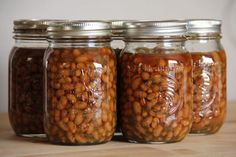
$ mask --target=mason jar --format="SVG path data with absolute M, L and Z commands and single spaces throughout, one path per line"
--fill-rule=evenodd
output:
M 124 48 L 125 46 L 124 38 L 124 34 L 125 28 L 124 23 L 127 22 L 132 21 L 130 20 L 111 20 L 108 22 L 110 22 L 112 33 L 112 37 L 111 46 L 115 52 L 116 53 L 117 61 L 117 93 L 119 98 L 119 95 L 120 95 L 118 89 L 120 85 L 120 83 L 119 66 L 118 57 L 119 59 L 120 54 Z M 115 133 L 115 136 L 121 136 L 120 123 L 120 119 L 119 104 L 119 99 L 117 101 L 117 125 Z
M 111 46 L 115 52 L 117 56 L 118 57 L 123 49 L 124 49 L 125 45 L 124 38 L 124 23 L 129 21 L 125 20 L 111 20 L 108 22 L 110 22 L 112 33 L 112 37 Z
M 191 133 L 204 134 L 214 134 L 220 129 L 224 122 L 226 111 L 227 98 L 226 91 L 226 55 L 221 43 L 221 21 L 217 20 L 208 19 L 197 19 L 195 20 L 187 20 L 187 26 L 188 30 L 187 37 L 186 48 L 191 54 L 193 62 L 193 124 L 191 129 Z
M 9 59 L 9 110 L 8 108 L 9 115 L 9 119 L 12 127 L 16 135 L 27 136 L 32 136 L 35 134 L 44 134 L 43 123 L 43 86 L 43 60 L 44 52 L 48 45 L 46 39 L 46 29 L 49 23 L 53 22 L 49 20 L 25 20 L 18 20 L 14 21 L 14 34 L 15 44 L 10 54 Z
M 185 22 L 172 20 L 174 21 L 151 21 L 126 23 L 126 29 L 125 36 L 126 46 L 120 57 L 121 92 L 120 100 L 121 104 L 121 129 L 123 134 L 127 139 L 128 141 L 138 143 L 153 143 L 158 142 L 165 143 L 181 141 L 189 132 L 192 121 L 192 63 L 190 54 L 186 51 L 184 46 L 186 29 Z
M 46 52 L 44 60 L 45 72 L 45 115 L 44 117 L 45 131 L 50 142 L 59 144 L 78 145 L 96 144 L 103 143 L 110 141 L 115 130 L 116 124 L 116 56 L 110 46 L 111 36 L 111 32 L 109 23 L 101 21 L 71 21 L 63 24 L 53 25 L 48 28 L 48 35 L 49 47 Z

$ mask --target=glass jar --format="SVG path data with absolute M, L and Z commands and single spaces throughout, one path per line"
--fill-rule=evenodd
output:
M 112 33 L 112 39 L 111 46 L 114 50 L 117 56 L 118 57 L 123 49 L 124 49 L 125 45 L 124 38 L 124 22 L 128 22 L 127 21 L 119 20 L 112 20 L 110 21 L 109 21 L 111 25 Z
M 184 22 L 178 21 L 148 21 L 144 22 L 135 22 L 126 24 L 126 46 L 120 57 L 120 67 L 122 80 L 120 93 L 122 93 L 120 98 L 121 106 L 121 127 L 123 135 L 131 142 L 148 143 L 162 142 L 164 143 L 180 141 L 187 135 L 190 129 L 192 121 L 192 64 L 190 54 L 185 51 L 184 44 L 185 40 L 184 36 L 186 31 Z
M 206 134 L 214 134 L 220 129 L 224 122 L 226 111 L 226 105 L 227 101 L 226 94 L 226 55 L 220 41 L 221 37 L 221 21 L 215 20 L 190 20 L 187 22 L 188 34 L 188 39 L 186 43 L 186 48 L 191 54 L 193 61 L 193 115 L 194 115 L 192 128 L 191 129 L 191 133 Z
M 112 32 L 112 37 L 111 46 L 115 52 L 116 54 L 117 59 L 119 58 L 121 52 L 124 48 L 125 47 L 124 36 L 124 29 L 125 31 L 124 23 L 129 21 L 127 20 L 111 20 L 109 21 L 111 26 Z M 120 119 L 119 104 L 119 100 L 117 100 L 117 125 L 115 133 L 115 136 L 121 136 L 120 123 Z M 117 62 L 117 92 L 118 96 L 116 97 L 119 97 L 119 94 L 118 89 L 120 85 L 119 70 L 119 66 L 118 59 Z
M 11 125 L 16 134 L 17 135 L 26 136 L 30 136 L 36 134 L 44 134 L 43 123 L 43 60 L 44 52 L 48 45 L 46 39 L 46 29 L 50 20 L 14 20 L 15 45 L 11 51 L 9 58 L 9 117 Z
M 111 32 L 109 23 L 98 21 L 72 21 L 59 25 L 55 25 L 48 28 L 48 32 L 49 48 L 47 49 L 44 62 L 45 66 L 45 87 L 46 99 L 44 123 L 45 125 L 45 130 L 50 142 L 60 144 L 79 145 L 104 143 L 110 141 L 115 130 L 116 124 L 116 57 L 110 46 L 111 36 Z

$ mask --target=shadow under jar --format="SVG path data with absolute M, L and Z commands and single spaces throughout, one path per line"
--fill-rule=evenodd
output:
M 104 143 L 110 141 L 115 130 L 116 124 L 116 58 L 115 54 L 110 47 L 110 42 L 111 38 L 110 27 L 109 23 L 98 21 L 74 21 L 59 25 L 48 27 L 49 47 L 46 53 L 45 62 L 46 97 L 45 116 L 44 122 L 45 126 L 45 130 L 50 142 L 59 144 L 78 145 L 95 144 Z
M 153 143 L 158 142 L 165 143 L 181 141 L 188 133 L 191 127 L 192 119 L 192 64 L 190 54 L 185 51 L 184 46 L 185 39 L 184 35 L 186 31 L 184 22 L 179 21 L 163 21 L 159 22 L 135 22 L 126 24 L 126 46 L 124 50 L 121 54 L 120 60 L 121 88 L 119 89 L 121 94 L 120 100 L 121 104 L 121 127 L 123 135 L 131 142 L 146 143 Z
M 193 61 L 193 117 L 193 124 L 191 129 L 191 133 L 204 134 L 214 134 L 220 129 L 224 122 L 226 111 L 226 105 L 227 101 L 226 92 L 226 55 L 222 46 L 220 42 L 221 34 L 220 28 L 221 26 L 221 22 L 217 20 L 189 20 L 187 25 L 188 29 L 188 39 L 186 43 L 186 48 L 191 54 Z
M 43 61 L 44 53 L 48 45 L 46 39 L 46 29 L 48 24 L 53 21 L 45 20 L 14 20 L 15 45 L 10 54 L 9 59 L 9 119 L 12 127 L 16 134 L 22 136 L 35 136 L 35 134 L 44 134 L 43 123 L 43 92 L 44 94 L 43 85 Z

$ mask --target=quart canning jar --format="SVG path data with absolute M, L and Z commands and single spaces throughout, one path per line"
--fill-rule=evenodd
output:
M 117 56 L 118 57 L 123 49 L 124 49 L 125 45 L 124 38 L 124 29 L 125 31 L 124 24 L 124 23 L 129 21 L 125 20 L 112 20 L 110 21 L 109 21 L 111 25 L 112 33 L 112 37 L 111 46 L 115 52 Z
M 220 41 L 221 37 L 221 21 L 213 20 L 198 19 L 196 20 L 191 20 L 187 21 L 188 34 L 187 35 L 186 49 L 190 52 L 193 60 L 193 115 L 194 115 L 192 128 L 191 129 L 191 133 L 206 134 L 214 134 L 220 129 L 224 122 L 226 111 L 227 96 L 226 95 L 226 55 Z
M 120 100 L 121 104 L 121 129 L 123 134 L 130 142 L 149 143 L 162 142 L 160 143 L 176 142 L 182 140 L 188 133 L 190 129 L 192 121 L 192 63 L 190 54 L 186 52 L 184 46 L 185 38 L 184 36 L 186 32 L 185 23 L 181 21 L 147 21 L 145 22 L 136 22 L 126 23 L 126 31 L 125 36 L 126 46 L 120 57 L 121 85 L 121 95 Z
M 120 97 L 119 96 L 118 88 L 120 87 L 120 83 L 119 66 L 118 57 L 119 59 L 120 54 L 124 48 L 125 47 L 124 36 L 125 28 L 124 23 L 127 22 L 132 21 L 124 20 L 110 20 L 109 23 L 110 21 L 112 32 L 112 36 L 111 47 L 112 47 L 116 54 L 117 60 L 117 94 L 118 96 L 116 97 Z M 115 136 L 117 136 L 121 135 L 120 125 L 120 121 L 119 102 L 119 98 L 117 101 L 117 125 L 115 133 Z
M 116 124 L 116 57 L 110 46 L 111 36 L 110 23 L 99 21 L 72 21 L 66 23 L 49 27 L 48 32 L 49 47 L 44 58 L 46 87 L 45 96 L 46 99 L 44 123 L 45 121 L 45 130 L 50 142 L 60 144 L 79 145 L 104 143 L 110 141 L 115 130 Z
M 121 52 L 124 48 L 125 47 L 124 36 L 124 22 L 126 21 L 118 20 L 111 20 L 108 22 L 110 22 L 112 33 L 112 37 L 111 46 L 115 53 L 117 58 L 118 59 Z M 121 135 L 120 126 L 120 114 L 118 106 L 119 106 L 119 102 L 117 99 L 117 123 L 116 130 L 114 135 L 117 136 Z M 119 64 L 117 59 L 117 97 L 119 97 L 118 89 L 120 85 L 119 72 Z
M 52 24 L 52 20 L 15 20 L 14 23 L 14 33 L 15 45 L 11 51 L 9 58 L 9 117 L 11 125 L 16 134 L 17 135 L 26 136 L 30 136 L 36 134 L 44 134 L 43 123 L 43 61 L 44 52 L 48 45 L 46 39 L 46 29 L 51 22 Z

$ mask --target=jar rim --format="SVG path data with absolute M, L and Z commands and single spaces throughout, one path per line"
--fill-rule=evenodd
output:
M 110 23 L 112 31 L 112 37 L 116 39 L 123 39 L 125 30 L 125 23 L 130 22 L 134 22 L 139 20 L 109 20 L 108 22 Z
M 211 19 L 189 19 L 187 20 L 186 21 L 187 32 L 187 36 L 208 36 L 215 35 L 220 36 L 221 34 L 221 28 L 222 22 L 221 20 Z
M 48 26 L 57 23 L 61 23 L 67 20 L 57 19 L 17 19 L 19 20 L 14 20 L 14 29 L 13 33 L 15 34 L 14 37 L 16 39 L 33 39 L 38 38 L 43 39 L 45 40 L 47 36 L 47 32 L 46 31 Z
M 181 20 L 167 20 L 165 21 L 145 21 L 129 22 L 125 23 L 125 29 L 126 27 L 125 34 L 125 38 L 166 38 L 175 37 L 184 38 L 184 36 L 186 33 L 186 22 Z
M 63 23 L 50 25 L 47 29 L 47 32 L 48 38 L 52 39 L 65 38 L 89 38 L 106 37 L 110 37 L 111 35 L 111 27 L 109 22 L 97 20 L 75 20 L 71 21 L 67 21 Z

